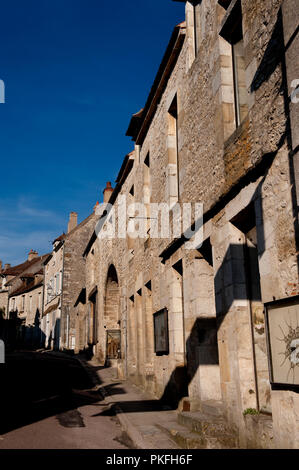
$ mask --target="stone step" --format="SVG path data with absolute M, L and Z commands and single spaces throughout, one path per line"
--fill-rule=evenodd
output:
M 182 426 L 175 421 L 171 422 L 160 424 L 156 424 L 156 426 L 173 440 L 180 448 L 185 449 L 205 449 L 205 440 L 201 438 L 199 434 L 189 431 L 186 427 Z
M 156 425 L 159 429 L 166 433 L 173 441 L 183 449 L 229 449 L 236 448 L 236 439 L 231 435 L 227 434 L 216 436 L 209 436 L 206 434 L 190 431 L 189 429 L 175 421 L 171 422 Z
M 223 419 L 224 413 L 224 407 L 222 401 L 210 400 L 209 401 L 201 402 L 201 412 L 206 415 L 210 415 L 214 417 L 222 417 Z
M 203 433 L 211 436 L 225 433 L 226 432 L 231 432 L 226 422 L 223 418 L 215 416 L 208 415 L 201 412 L 181 412 L 177 414 L 177 419 L 179 424 L 188 428 L 193 432 Z
M 187 427 L 191 432 L 198 433 L 202 437 L 208 440 L 211 439 L 211 444 L 214 437 L 219 445 L 224 446 L 219 448 L 233 448 L 237 447 L 238 443 L 237 435 L 233 431 L 224 419 L 218 416 L 213 416 L 205 414 L 201 412 L 182 412 L 178 414 L 178 424 Z M 207 447 L 211 449 L 216 447 Z

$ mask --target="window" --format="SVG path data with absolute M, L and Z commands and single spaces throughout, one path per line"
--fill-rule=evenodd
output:
M 89 297 L 89 304 L 88 311 L 90 320 L 90 324 L 89 339 L 90 344 L 96 345 L 98 341 L 98 319 L 97 292 L 97 288 L 95 288 Z
M 26 310 L 25 309 L 25 295 L 23 295 L 22 298 L 22 311 Z
M 201 30 L 200 17 L 201 13 L 200 9 L 201 5 L 201 0 L 194 0 L 193 5 L 193 24 L 194 32 L 193 30 L 194 40 L 194 53 L 195 59 L 198 55 L 198 53 L 201 40 Z
M 188 45 L 189 68 L 191 67 L 194 61 L 198 54 L 198 48 L 200 41 L 200 12 L 201 0 L 193 0 L 186 3 L 186 21 L 187 25 Z
M 237 128 L 248 114 L 247 93 L 245 71 L 244 49 L 241 2 L 240 0 L 235 0 L 232 4 L 226 15 L 221 29 L 220 34 L 231 46 L 231 65 L 233 81 L 232 87 L 233 89 L 234 102 L 235 124 Z
M 173 100 L 171 105 L 168 111 L 168 140 L 167 144 L 168 158 L 168 201 L 171 206 L 177 203 L 179 198 L 179 176 L 178 153 L 178 128 L 177 123 L 178 117 L 178 113 L 177 94 Z
M 32 296 L 30 296 L 29 301 L 29 309 L 31 313 L 32 310 Z
M 54 295 L 54 280 L 55 279 L 51 278 L 47 286 L 47 301 L 48 303 L 53 299 Z
M 143 172 L 144 170 L 143 192 L 143 200 L 146 210 L 146 218 L 147 216 L 146 225 L 147 239 L 149 238 L 150 228 L 150 221 L 151 213 L 150 209 L 151 195 L 151 184 L 150 163 L 150 154 L 149 151 L 144 161 L 144 167 Z
M 238 34 L 235 39 L 232 45 L 233 74 L 234 86 L 234 92 L 236 120 L 236 125 L 239 126 L 246 116 L 248 111 L 247 104 L 247 94 L 245 78 L 244 48 L 242 29 L 242 24 L 240 20 L 238 27 Z
M 169 355 L 169 344 L 168 321 L 168 310 L 165 308 L 154 314 L 154 328 L 155 348 L 155 352 L 157 356 L 165 355 Z
M 134 204 L 135 200 L 135 188 L 133 184 L 129 192 L 129 207 L 128 211 L 130 215 L 129 218 L 129 223 L 133 217 L 134 219 L 135 213 L 135 208 Z M 134 234 L 128 230 L 127 233 L 126 238 L 127 244 L 127 248 L 129 252 L 129 259 L 131 259 L 132 258 L 134 254 L 135 242 Z
M 57 273 L 55 277 L 56 277 L 56 295 L 60 294 L 59 293 L 60 287 L 60 273 Z

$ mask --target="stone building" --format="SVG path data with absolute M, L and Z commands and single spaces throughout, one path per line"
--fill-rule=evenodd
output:
M 62 281 L 63 279 L 63 244 L 65 237 L 64 233 L 61 236 L 54 240 L 52 253 L 48 255 L 44 262 L 44 285 L 43 312 L 41 326 L 44 339 L 44 347 L 51 349 L 59 349 L 60 343 L 60 332 L 61 310 Z
M 241 447 L 268 447 L 299 448 L 299 400 L 298 321 L 297 202 L 298 180 L 297 174 L 298 126 L 294 81 L 299 75 L 294 56 L 298 46 L 298 13 L 292 0 L 203 0 L 186 2 L 186 20 L 175 27 L 144 108 L 132 117 L 127 133 L 135 143 L 134 151 L 125 157 L 113 191 L 104 201 L 110 205 L 101 209 L 100 218 L 85 248 L 86 272 L 85 290 L 79 300 L 85 344 L 91 344 L 97 358 L 118 368 L 119 376 L 123 376 L 177 408 L 187 411 L 215 408 L 215 413 L 222 413 L 231 431 L 236 434 Z M 203 215 L 192 214 L 188 224 L 184 224 L 179 216 L 189 203 L 203 203 Z M 170 232 L 162 223 L 165 219 L 165 202 L 170 209 Z M 281 329 L 280 347 L 273 329 Z M 281 365 L 278 355 L 285 356 Z
M 45 261 L 44 266 L 45 289 L 42 328 L 45 338 L 45 347 L 52 349 L 62 349 L 73 350 L 77 352 L 80 351 L 79 328 L 76 329 L 79 314 L 76 302 L 81 292 L 85 285 L 85 265 L 82 253 L 87 242 L 94 228 L 95 212 L 78 225 L 77 220 L 77 214 L 73 211 L 70 215 L 67 234 L 63 234 L 53 242 L 53 251 Z
M 0 261 L 0 311 L 2 316 L 5 317 L 7 316 L 8 298 L 8 288 L 6 285 L 9 279 L 8 275 L 4 273 L 6 270 L 11 267 L 9 264 L 4 265 L 4 267 L 2 267 L 2 261 Z
M 6 318 L 9 320 L 14 320 L 17 327 L 16 347 L 36 348 L 40 347 L 42 340 L 42 336 L 40 324 L 42 313 L 43 285 L 43 262 L 48 255 L 39 256 L 37 252 L 31 250 L 29 254 L 26 262 L 14 267 L 6 267 L 2 274 L 7 294 L 7 313 Z

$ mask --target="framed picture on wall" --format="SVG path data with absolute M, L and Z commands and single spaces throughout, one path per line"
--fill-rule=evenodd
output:
M 270 381 L 273 385 L 282 386 L 288 388 L 299 388 L 299 296 L 275 301 L 265 304 L 267 338 L 269 358 Z
M 155 351 L 156 355 L 165 355 L 169 354 L 169 344 L 168 321 L 168 310 L 165 308 L 154 314 L 154 329 L 155 347 Z

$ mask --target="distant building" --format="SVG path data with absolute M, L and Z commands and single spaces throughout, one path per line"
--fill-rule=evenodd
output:
M 17 320 L 18 329 L 16 338 L 18 347 L 24 347 L 32 349 L 41 347 L 43 340 L 40 325 L 42 315 L 43 295 L 43 262 L 48 255 L 39 256 L 37 252 L 31 250 L 26 261 L 20 265 L 13 267 L 7 267 L 2 273 L 3 279 L 5 279 L 5 286 L 8 291 L 8 306 L 6 319 L 11 320 Z
M 94 212 L 87 218 L 78 225 L 77 222 L 77 215 L 74 211 L 70 215 L 67 234 L 63 234 L 53 242 L 53 251 L 47 258 L 44 263 L 44 285 L 45 287 L 42 326 L 42 330 L 45 338 L 45 347 L 52 349 L 63 349 L 72 350 L 77 352 L 84 346 L 83 342 L 79 340 L 79 328 L 75 329 L 79 320 L 78 308 L 76 303 L 81 291 L 85 286 L 85 264 L 82 255 L 85 246 L 94 228 L 96 214 Z

